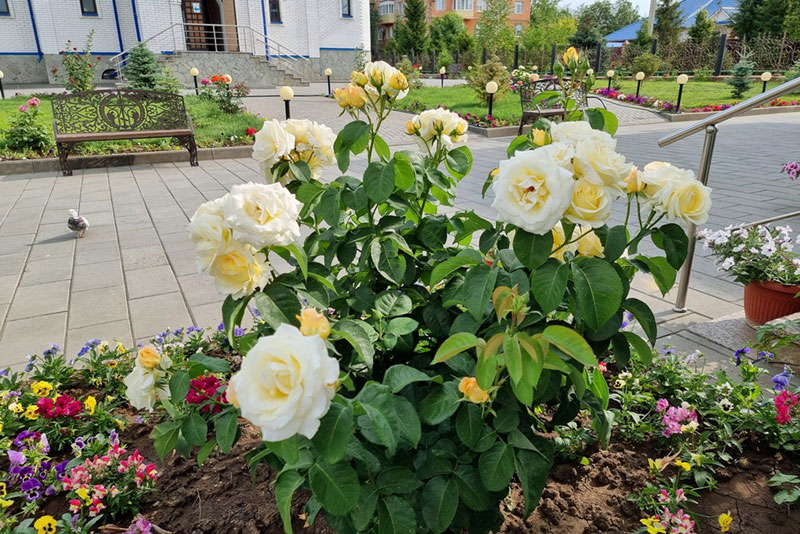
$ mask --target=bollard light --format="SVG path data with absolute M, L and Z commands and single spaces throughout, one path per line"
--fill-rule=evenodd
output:
M 767 87 L 767 83 L 772 79 L 772 74 L 768 71 L 766 71 L 761 74 L 760 78 L 763 82 L 762 87 L 762 93 L 766 91 Z
M 610 90 L 611 88 L 611 86 L 612 80 L 615 74 L 615 71 L 613 70 L 608 70 L 607 73 L 608 82 L 607 89 Z
M 190 75 L 193 77 L 195 90 L 195 94 L 198 95 L 199 93 L 198 85 L 198 81 L 197 79 L 199 74 L 199 70 L 198 69 L 194 67 L 190 69 Z
M 443 65 L 439 70 L 439 72 L 441 80 L 441 86 L 443 89 L 444 83 L 444 81 L 446 73 L 446 69 Z
M 635 78 L 637 81 L 637 86 L 636 97 L 638 98 L 640 95 L 640 90 L 643 79 L 644 80 L 645 76 L 644 72 L 640 71 L 636 73 Z
M 538 66 L 536 65 L 535 64 L 532 68 L 533 71 L 536 72 L 538 71 Z
M 486 83 L 485 89 L 489 96 L 488 104 L 489 108 L 488 116 L 492 116 L 493 106 L 493 95 L 498 91 L 498 84 L 492 80 Z
M 4 74 L 3 71 L 0 70 L 0 97 L 3 99 L 5 99 L 4 88 L 3 90 L 2 79 L 4 78 Z
M 294 98 L 294 93 L 292 88 L 288 86 L 284 86 L 280 88 L 279 93 L 281 99 L 284 100 L 285 106 L 285 118 L 288 120 L 290 117 L 290 101 Z
M 677 77 L 677 82 L 679 85 L 679 90 L 676 108 L 676 113 L 680 113 L 680 108 L 682 96 L 683 89 L 685 84 L 688 83 L 688 75 L 682 74 Z
M 590 69 L 587 70 L 586 73 L 587 76 L 593 76 L 594 74 L 594 70 L 590 68 Z
M 332 93 L 331 88 L 331 79 L 332 71 L 330 68 L 326 68 L 324 72 L 325 75 L 327 79 L 327 87 L 328 89 L 327 96 L 331 96 Z

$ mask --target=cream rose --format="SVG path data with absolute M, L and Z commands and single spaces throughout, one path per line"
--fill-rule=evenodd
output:
M 607 192 L 607 187 L 585 178 L 579 178 L 576 183 L 572 196 L 571 203 L 565 214 L 566 218 L 573 223 L 589 225 L 594 228 L 602 227 L 610 218 L 611 200 Z
M 573 162 L 575 155 L 574 148 L 569 144 L 562 142 L 555 142 L 536 149 L 541 155 L 545 155 L 558 165 L 571 173 L 574 172 L 574 167 Z
M 384 61 L 379 61 L 375 62 L 368 62 L 365 66 L 364 72 L 369 82 L 364 88 L 369 92 L 375 94 L 381 93 L 390 95 L 398 100 L 404 98 L 408 93 L 408 88 L 402 89 L 398 89 L 399 85 L 396 83 L 392 84 L 392 78 L 397 79 L 396 76 L 400 71 Z
M 266 177 L 269 182 L 272 176 L 268 174 L 269 168 L 280 160 L 288 156 L 293 148 L 295 143 L 294 136 L 285 129 L 278 120 L 274 120 L 264 121 L 262 128 L 255 134 L 252 157 L 261 164 L 261 166 L 267 170 Z
M 321 174 L 321 169 L 336 162 L 333 147 L 336 137 L 331 129 L 324 125 L 305 119 L 290 119 L 283 122 L 285 129 L 295 137 L 295 147 L 290 156 L 293 161 L 304 161 L 309 165 L 313 177 L 318 178 Z
M 699 225 L 704 224 L 708 219 L 708 215 L 711 205 L 711 189 L 695 179 L 668 181 L 653 197 L 654 209 L 664 212 L 669 219 L 676 220 L 681 220 Z
M 204 203 L 197 209 L 188 226 L 190 238 L 194 246 L 196 257 L 196 263 L 199 271 L 206 271 L 210 266 L 219 250 L 225 246 L 231 237 L 231 230 L 225 222 L 222 210 L 222 204 L 227 196 Z
M 160 367 L 166 368 L 172 364 L 168 357 L 163 356 L 159 367 L 146 368 L 140 365 L 138 361 L 131 372 L 124 378 L 123 382 L 126 386 L 126 390 L 125 394 L 131 405 L 138 410 L 147 409 L 150 413 L 154 409 L 156 401 L 160 399 L 170 399 L 170 394 L 168 386 L 164 378 L 166 374 Z
M 232 377 L 230 382 L 235 392 L 235 397 L 240 407 L 242 416 L 261 429 L 263 440 L 270 442 L 282 441 L 297 434 L 312 438 L 319 428 L 320 420 L 327 412 L 334 396 L 339 373 L 339 366 L 337 360 L 329 356 L 323 340 L 318 336 L 304 336 L 296 326 L 283 324 L 270 336 L 262 337 L 243 359 L 241 370 Z
M 232 239 L 216 256 L 210 266 L 209 272 L 214 278 L 216 286 L 219 292 L 237 299 L 252 294 L 256 289 L 265 287 L 272 278 L 272 269 L 267 260 L 266 256 L 249 245 Z
M 466 142 L 467 138 L 466 132 L 468 127 L 467 122 L 456 114 L 444 109 L 438 108 L 424 111 L 420 114 L 413 117 L 410 122 L 411 126 L 407 126 L 407 131 L 411 134 L 417 136 L 416 140 L 420 148 L 425 149 L 440 138 L 444 147 L 451 149 L 457 143 Z
M 578 249 L 577 243 L 570 243 L 565 245 L 565 231 L 560 221 L 552 228 L 553 242 L 552 253 L 550 257 L 554 258 L 564 263 L 564 254 L 567 252 L 575 253 Z M 575 236 L 573 231 L 573 233 L 573 239 Z
M 519 152 L 511 159 L 500 162 L 499 171 L 492 184 L 496 197 L 492 206 L 498 213 L 498 219 L 511 223 L 531 233 L 542 235 L 550 231 L 559 221 L 571 203 L 575 182 L 570 172 L 559 166 L 541 149 Z
M 678 168 L 666 162 L 655 161 L 647 164 L 640 173 L 639 179 L 644 185 L 643 191 L 646 196 L 651 197 L 655 195 L 666 185 L 671 182 L 695 180 L 695 176 L 692 171 Z
M 570 122 L 563 122 L 552 125 L 550 132 L 553 142 L 564 142 L 574 146 L 581 140 L 595 140 L 606 144 L 611 150 L 615 150 L 616 146 L 616 141 L 606 132 L 599 130 L 593 129 L 587 121 L 572 121 Z
M 279 184 L 258 184 L 250 183 L 235 185 L 229 194 L 224 197 L 221 204 L 225 221 L 232 229 L 234 239 L 249 244 L 258 249 L 268 246 L 279 245 L 285 246 L 290 244 L 300 237 L 299 225 L 297 221 L 302 204 L 286 188 Z
M 592 227 L 577 227 L 575 230 L 578 236 L 583 236 L 578 239 L 576 244 L 578 254 L 582 256 L 604 258 L 604 248 L 600 239 L 594 231 L 590 231 Z
M 580 174 L 588 165 L 606 186 L 613 188 L 621 193 L 625 186 L 624 180 L 631 171 L 632 164 L 626 161 L 624 156 L 618 153 L 606 143 L 597 139 L 585 139 L 578 142 L 575 147 L 575 163 L 576 173 Z

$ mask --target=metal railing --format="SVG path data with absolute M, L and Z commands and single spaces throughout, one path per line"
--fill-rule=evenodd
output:
M 249 53 L 258 56 L 265 56 L 268 61 L 298 77 L 306 78 L 311 63 L 308 58 L 283 45 L 250 26 L 229 24 L 181 23 L 174 23 L 137 44 L 143 44 L 152 50 L 163 53 L 172 53 L 184 51 L 224 51 Z M 131 48 L 110 58 L 111 64 L 115 66 L 120 78 L 124 78 L 123 67 Z
M 710 116 L 676 132 L 659 139 L 658 146 L 664 147 L 687 137 L 702 130 L 706 132 L 699 167 L 697 179 L 705 186 L 708 182 L 717 131 L 717 125 L 785 94 L 800 90 L 800 78 L 797 78 L 742 102 L 732 107 Z M 673 309 L 677 312 L 686 312 L 686 301 L 694 257 L 696 241 L 696 225 L 689 223 L 689 247 L 686 261 L 682 268 L 676 301 Z M 794 212 L 786 215 L 759 222 L 770 222 L 799 215 L 800 212 Z

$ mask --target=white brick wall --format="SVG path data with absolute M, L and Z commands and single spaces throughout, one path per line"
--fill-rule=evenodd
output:
M 24 0 L 9 0 L 9 5 L 11 13 L 10 17 L 0 17 L 0 52 L 5 53 L 37 53 L 27 2 Z M 0 61 L 2 61 L 2 55 L 0 55 Z
M 63 0 L 54 2 L 50 0 L 32 0 L 43 54 L 55 54 L 64 49 L 67 40 L 72 40 L 73 46 L 81 50 L 85 43 L 87 35 L 91 30 L 95 30 L 93 50 L 104 55 L 120 52 L 120 48 L 116 24 L 113 11 L 112 0 L 96 0 L 98 12 L 98 16 L 82 16 L 79 1 Z

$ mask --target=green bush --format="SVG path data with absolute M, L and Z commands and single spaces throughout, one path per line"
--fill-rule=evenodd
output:
M 123 69 L 124 76 L 128 81 L 131 88 L 136 89 L 153 90 L 158 88 L 162 78 L 162 73 L 161 68 L 158 63 L 156 55 L 144 45 L 140 43 L 131 50 L 126 61 L 126 65 Z
M 3 133 L 5 147 L 14 151 L 25 151 L 29 150 L 42 153 L 52 146 L 52 137 L 46 127 L 38 121 L 40 100 L 34 96 L 25 104 L 19 107 L 19 114 L 10 120 L 10 128 Z
M 93 90 L 95 86 L 94 82 L 96 69 L 101 57 L 94 58 L 91 51 L 95 32 L 92 29 L 87 36 L 86 43 L 84 50 L 80 52 L 73 45 L 72 41 L 68 40 L 64 49 L 60 53 L 63 57 L 62 62 L 62 66 L 65 72 L 63 73 L 59 71 L 58 67 L 54 67 L 52 71 L 56 78 L 64 85 L 66 90 L 70 92 L 77 92 Z
M 182 88 L 181 82 L 174 75 L 172 71 L 169 67 L 165 67 L 163 77 L 160 78 L 157 85 L 158 90 L 175 94 L 179 94 Z
M 467 81 L 482 102 L 488 102 L 488 94 L 485 89 L 486 84 L 493 79 L 498 85 L 498 89 L 494 97 L 495 101 L 501 99 L 510 89 L 510 74 L 505 66 L 495 54 L 485 64 L 469 69 L 466 74 Z
M 737 63 L 733 67 L 733 77 L 726 81 L 732 88 L 731 94 L 732 98 L 742 99 L 751 87 L 752 83 L 751 77 L 753 73 L 754 64 L 749 59 L 749 55 L 742 55 Z
M 712 70 L 705 68 L 699 68 L 694 71 L 694 81 L 699 82 L 710 82 L 712 78 Z
M 800 78 L 800 59 L 794 63 L 791 69 L 787 71 L 785 75 L 786 81 L 790 81 L 797 78 Z
M 436 67 L 440 69 L 442 66 L 447 70 L 454 61 L 452 55 L 446 50 L 442 50 L 437 59 L 437 63 Z
M 411 88 L 418 89 L 424 86 L 424 84 L 421 80 L 419 69 L 415 68 L 411 61 L 407 55 L 403 55 L 401 61 L 396 66 L 406 77 Z
M 657 56 L 648 52 L 644 52 L 638 56 L 632 61 L 631 68 L 634 73 L 644 72 L 645 76 L 649 77 L 656 73 L 661 66 L 661 59 Z

